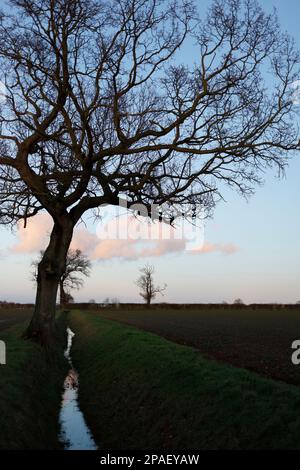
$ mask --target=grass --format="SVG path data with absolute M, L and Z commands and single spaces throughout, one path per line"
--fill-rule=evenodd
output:
M 43 350 L 40 346 L 28 341 L 21 340 L 21 335 L 25 328 L 24 323 L 0 331 L 0 339 L 6 342 L 7 352 L 7 365 L 0 365 L 0 449 L 57 449 L 61 447 L 58 441 L 58 415 L 60 406 L 63 383 L 68 366 L 63 356 L 63 348 L 65 344 L 65 336 L 64 332 L 65 318 L 61 315 L 58 322 L 59 328 L 56 344 L 48 351 Z
M 291 345 L 295 339 L 300 339 L 300 305 L 298 310 L 263 308 L 256 310 L 251 308 L 219 309 L 212 307 L 208 308 L 176 309 L 170 308 L 166 309 L 157 307 L 148 310 L 142 307 L 134 309 L 101 309 L 98 313 L 106 318 L 123 322 L 157 334 L 178 343 L 195 347 L 205 356 L 256 372 L 265 376 L 297 385 L 300 385 L 300 366 L 293 365 L 291 361 L 292 350 Z
M 156 335 L 108 320 L 95 313 L 74 311 L 69 316 L 70 326 L 76 333 L 72 354 L 74 363 L 80 374 L 80 403 L 88 423 L 100 448 L 123 449 L 287 449 L 300 447 L 300 391 L 296 387 L 267 379 L 247 371 L 205 359 L 195 349 L 173 343 Z

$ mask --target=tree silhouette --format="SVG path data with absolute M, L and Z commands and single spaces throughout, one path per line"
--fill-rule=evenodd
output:
M 81 276 L 85 276 L 87 277 L 90 275 L 91 263 L 89 259 L 83 254 L 81 250 L 77 249 L 76 250 L 70 249 L 67 254 L 65 270 L 60 279 L 59 283 L 60 305 L 64 305 L 73 301 L 73 298 L 70 292 L 75 289 L 79 289 L 83 286 L 84 282 Z M 40 259 L 33 262 L 32 265 L 34 269 L 33 273 L 33 279 L 36 283 L 38 276 L 38 267 L 40 262 L 44 255 L 44 251 L 40 251 Z
M 98 215 L 102 204 L 118 205 L 125 200 L 132 211 L 140 204 L 144 204 L 143 216 L 173 221 L 172 206 L 179 203 L 185 215 L 187 206 L 204 208 L 208 214 L 222 195 L 222 189 L 227 184 L 247 196 L 260 181 L 260 172 L 273 165 L 283 170 L 287 153 L 298 148 L 298 133 L 294 121 L 291 84 L 298 76 L 299 57 L 291 39 L 280 31 L 275 14 L 265 14 L 255 0 L 212 0 L 207 16 L 199 20 L 196 4 L 189 0 L 34 0 L 10 0 L 10 6 L 0 16 L 0 65 L 6 90 L 6 100 L 1 95 L 0 112 L 0 221 L 9 225 L 23 218 L 26 227 L 26 220 L 44 209 L 52 216 L 53 226 L 48 246 L 38 268 L 35 311 L 25 336 L 47 344 L 53 337 L 57 289 L 66 265 L 66 259 L 75 226 L 86 212 L 92 210 Z M 194 64 L 189 66 L 180 51 L 185 42 L 192 47 Z M 152 203 L 162 206 L 159 216 L 151 207 Z
M 155 299 L 158 293 L 163 294 L 166 288 L 166 284 L 163 286 L 155 285 L 154 281 L 154 277 L 153 275 L 155 271 L 152 265 L 147 264 L 142 268 L 140 270 L 141 274 L 137 281 L 136 280 L 136 285 L 141 288 L 140 295 L 145 301 L 148 308 L 150 307 L 151 301 Z

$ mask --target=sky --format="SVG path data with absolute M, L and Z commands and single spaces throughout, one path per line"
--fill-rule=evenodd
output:
M 73 292 L 76 301 L 83 302 L 93 299 L 99 302 L 108 297 L 125 302 L 140 301 L 138 289 L 135 284 L 140 268 L 147 262 L 155 266 L 155 278 L 158 284 L 167 284 L 165 295 L 156 299 L 166 302 L 230 302 L 239 297 L 246 303 L 265 302 L 293 303 L 300 300 L 300 251 L 299 246 L 300 220 L 299 216 L 300 198 L 299 178 L 300 174 L 300 152 L 291 159 L 284 178 L 278 179 L 275 172 L 270 171 L 265 176 L 265 184 L 257 189 L 248 202 L 232 191 L 225 191 L 225 201 L 218 204 L 211 219 L 206 220 L 204 230 L 200 231 L 195 242 L 190 245 L 183 240 L 162 241 L 145 244 L 137 243 L 133 240 L 105 240 L 101 231 L 101 227 L 90 218 L 85 218 L 86 226 L 82 223 L 76 231 L 72 247 L 83 249 L 92 261 L 92 273 L 81 290 Z M 30 276 L 30 263 L 37 257 L 38 251 L 46 246 L 51 223 L 47 215 L 43 214 L 29 221 L 26 231 L 20 226 L 12 232 L 9 228 L 0 227 L 0 261 L 1 265 L 0 300 L 23 302 L 34 302 L 35 289 Z M 266 9 L 276 6 L 281 24 L 295 39 L 300 49 L 300 34 L 299 30 L 300 2 L 296 0 L 262 0 L 261 4 Z

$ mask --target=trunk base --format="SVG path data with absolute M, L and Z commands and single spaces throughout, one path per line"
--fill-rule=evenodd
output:
M 43 328 L 34 327 L 30 324 L 29 326 L 22 335 L 23 339 L 32 341 L 44 347 L 50 347 L 53 342 L 55 338 L 56 329 L 54 325 L 50 328 L 45 328 L 45 326 L 41 327 Z

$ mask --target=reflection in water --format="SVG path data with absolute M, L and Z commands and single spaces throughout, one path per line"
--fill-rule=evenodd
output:
M 66 331 L 67 331 L 67 349 L 66 349 L 64 354 L 66 358 L 72 366 L 71 356 L 70 358 L 70 352 L 72 345 L 73 338 L 75 335 L 75 333 L 68 327 Z
M 60 413 L 59 420 L 61 428 L 60 437 L 60 441 L 63 442 L 66 450 L 96 450 L 97 447 L 84 419 L 84 417 L 78 406 L 78 392 L 79 384 L 77 371 L 73 367 L 70 352 L 72 344 L 72 340 L 74 335 L 70 328 L 67 328 L 68 337 L 67 348 L 65 351 L 65 356 L 68 360 L 71 367 L 64 381 L 64 391 L 62 399 L 62 403 Z

